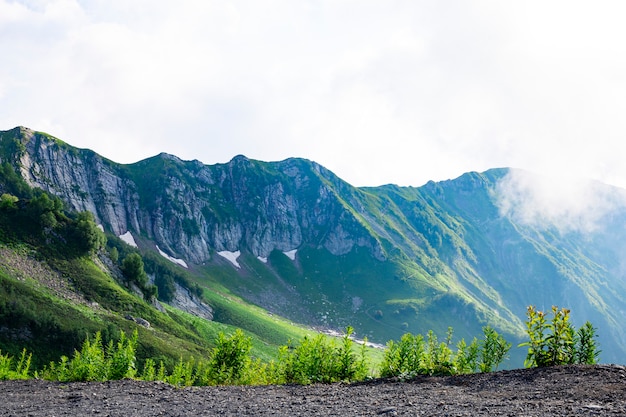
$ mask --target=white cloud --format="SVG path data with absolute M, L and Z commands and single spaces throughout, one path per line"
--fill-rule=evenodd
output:
M 6 58 L 0 69 L 0 129 L 24 125 L 53 134 L 76 146 L 88 147 L 118 162 L 132 162 L 163 151 L 208 163 L 223 162 L 238 154 L 271 161 L 297 155 L 318 161 L 355 185 L 374 185 L 390 182 L 415 185 L 498 166 L 514 166 L 549 174 L 556 172 L 574 173 L 626 186 L 626 171 L 618 156 L 626 129 L 625 110 L 626 28 L 621 21 L 626 4 L 612 0 L 599 4 L 576 1 L 478 2 L 336 1 L 246 1 L 80 0 L 18 1 L 0 0 L 0 54 Z
M 520 170 L 511 170 L 497 185 L 495 193 L 501 214 L 505 216 L 510 216 L 513 220 L 522 224 L 534 226 L 543 229 L 554 228 L 563 233 L 572 232 L 579 232 L 586 233 L 596 231 L 607 217 L 626 206 L 626 190 L 622 190 L 600 183 L 577 177 L 563 176 L 543 176 Z

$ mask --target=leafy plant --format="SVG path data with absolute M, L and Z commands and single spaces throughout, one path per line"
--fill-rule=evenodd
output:
M 387 345 L 381 365 L 380 373 L 382 377 L 403 376 L 408 377 L 424 373 L 422 359 L 425 353 L 423 336 L 421 334 L 415 335 L 406 332 L 401 338 L 399 342 L 389 341 Z
M 478 361 L 481 355 L 479 342 L 477 338 L 474 338 L 468 346 L 464 339 L 462 339 L 457 343 L 457 352 L 455 357 L 456 367 L 457 374 L 465 374 L 474 373 L 478 367 Z
M 105 350 L 103 345 L 101 333 L 97 332 L 92 340 L 86 338 L 80 351 L 76 350 L 71 360 L 63 355 L 58 363 L 51 362 L 43 371 L 41 376 L 45 379 L 67 382 L 72 381 L 102 381 L 135 377 L 135 348 L 137 341 L 137 334 L 136 330 L 131 339 L 127 338 L 123 331 L 116 345 L 111 341 Z
M 447 334 L 446 341 L 439 343 L 437 337 L 431 329 L 427 335 L 426 351 L 423 360 L 425 373 L 432 375 L 452 375 L 456 373 L 455 366 L 453 359 L 453 352 L 450 347 L 452 340 L 453 329 L 449 326 Z
M 381 365 L 381 377 L 388 377 L 397 376 L 403 378 L 410 378 L 420 375 L 450 375 L 472 373 L 478 370 L 482 372 L 490 372 L 496 369 L 505 359 L 511 344 L 490 327 L 483 327 L 484 338 L 480 341 L 475 338 L 469 345 L 463 339 L 457 343 L 455 352 L 451 349 L 452 343 L 453 329 L 449 328 L 445 342 L 439 342 L 434 332 L 429 331 L 426 338 L 421 335 L 404 334 L 399 343 L 392 341 L 388 342 Z
M 24 349 L 17 363 L 13 366 L 14 359 L 8 354 L 4 355 L 0 354 L 0 380 L 28 379 L 32 355 L 33 354 L 27 354 L 26 349 Z
M 136 368 L 135 359 L 135 352 L 137 343 L 138 333 L 136 329 L 132 336 L 129 340 L 123 331 L 120 334 L 119 340 L 115 343 L 111 340 L 108 345 L 106 352 L 107 358 L 107 375 L 108 379 L 115 380 L 126 378 L 131 378 L 135 376 Z
M 483 328 L 484 339 L 479 344 L 479 351 L 480 361 L 478 362 L 478 366 L 481 372 L 490 372 L 496 370 L 501 363 L 505 360 L 508 352 L 512 346 L 512 344 L 508 342 L 492 328 L 489 325 Z
M 596 330 L 592 324 L 588 321 L 576 332 L 576 337 L 575 362 L 581 364 L 593 364 L 597 363 L 600 352 L 597 342 L 595 340 L 596 334 Z
M 527 317 L 526 326 L 529 340 L 519 345 L 529 347 L 525 363 L 525 367 L 540 367 L 578 363 L 584 363 L 591 364 L 596 363 L 599 353 L 595 339 L 595 329 L 588 321 L 576 332 L 570 321 L 570 310 L 565 308 L 552 307 L 552 318 L 549 322 L 544 312 L 536 310 L 534 306 L 529 306 L 527 310 Z
M 167 382 L 173 385 L 178 387 L 189 386 L 193 385 L 195 378 L 193 370 L 194 370 L 194 361 L 193 359 L 183 362 L 182 356 L 179 361 L 174 368 L 171 374 L 163 379 Z
M 103 232 L 97 227 L 93 214 L 87 210 L 82 212 L 78 213 L 70 231 L 70 235 L 80 253 L 92 254 L 104 247 L 106 243 L 106 238 Z
M 244 334 L 242 330 L 238 329 L 228 338 L 221 332 L 219 333 L 215 348 L 213 350 L 208 366 L 208 374 L 206 378 L 208 383 L 220 385 L 229 384 L 238 384 L 244 382 L 251 364 L 250 351 L 252 346 L 251 339 Z
M 353 328 L 348 326 L 341 340 L 341 345 L 337 348 L 336 355 L 338 356 L 338 360 L 336 372 L 336 379 L 344 381 L 350 381 L 359 380 L 365 377 L 367 373 L 367 365 L 365 353 L 367 339 L 366 337 L 361 345 L 359 355 L 354 350 L 354 342 L 351 337 L 354 332 Z
M 355 353 L 352 339 L 353 329 L 348 327 L 341 341 L 341 345 L 337 346 L 335 340 L 322 334 L 312 337 L 304 336 L 297 346 L 282 346 L 279 350 L 278 374 L 279 382 L 304 384 L 315 383 L 328 383 L 342 381 L 351 381 L 363 379 L 367 374 L 367 366 L 364 347 L 360 349 L 359 353 Z
M 135 252 L 131 252 L 123 260 L 121 268 L 124 275 L 129 281 L 135 283 L 142 289 L 146 284 L 148 279 L 146 274 L 144 270 L 144 264 L 141 255 Z
M 157 380 L 156 377 L 156 370 L 155 361 L 151 358 L 149 358 L 145 360 L 143 370 L 140 376 L 139 377 L 140 380 L 147 381 L 153 381 Z
M 63 382 L 70 381 L 105 381 L 107 377 L 106 361 L 100 332 L 97 332 L 93 340 L 87 338 L 82 347 L 81 351 L 75 351 L 72 361 L 65 357 L 61 357 L 61 362 L 56 373 L 53 378 Z M 52 371 L 55 368 L 51 367 Z

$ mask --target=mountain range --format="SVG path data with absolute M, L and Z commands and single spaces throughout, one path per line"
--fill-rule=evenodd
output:
M 521 170 L 502 168 L 467 173 L 455 179 L 411 187 L 396 186 L 354 187 L 314 161 L 292 158 L 278 162 L 264 162 L 237 156 L 225 164 L 206 165 L 198 161 L 185 161 L 165 153 L 131 164 L 118 164 L 90 150 L 77 148 L 47 134 L 22 127 L 0 132 L 0 159 L 4 173 L 13 172 L 29 186 L 57 195 L 71 210 L 91 212 L 99 228 L 146 254 L 158 255 L 191 279 L 166 288 L 159 287 L 160 301 L 171 302 L 189 287 L 196 287 L 211 311 L 211 298 L 205 296 L 218 288 L 295 323 L 326 330 L 339 330 L 349 325 L 372 342 L 384 343 L 407 332 L 424 333 L 431 329 L 443 337 L 450 325 L 459 339 L 480 336 L 482 326 L 490 325 L 516 344 L 523 340 L 527 305 L 547 310 L 553 305 L 571 308 L 573 322 L 578 325 L 589 319 L 598 330 L 602 362 L 623 362 L 626 351 L 626 264 L 626 208 L 623 189 L 602 184 L 580 181 L 577 201 L 559 197 L 565 183 L 542 197 L 534 188 L 546 190 L 547 179 Z M 203 317 L 219 321 L 228 315 L 228 311 L 219 309 Z M 157 270 L 149 272 L 151 282 L 163 282 Z M 524 352 L 511 354 L 521 365 Z M 6 186 L 0 185 L 0 192 L 11 192 Z

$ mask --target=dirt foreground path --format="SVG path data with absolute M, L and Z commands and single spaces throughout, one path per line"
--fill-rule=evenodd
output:
M 56 383 L 37 380 L 0 382 L 0 416 L 125 416 L 404 416 L 626 416 L 626 368 L 621 366 L 574 366 L 506 371 L 454 377 L 422 377 L 409 382 L 393 380 L 377 380 L 364 383 L 302 386 L 198 387 L 178 389 L 166 384 L 127 380 L 102 383 Z

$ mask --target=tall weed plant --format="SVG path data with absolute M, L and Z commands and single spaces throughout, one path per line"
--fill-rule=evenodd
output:
M 428 332 L 426 338 L 419 334 L 415 335 L 408 333 L 402 336 L 399 342 L 389 341 L 381 365 L 380 373 L 382 377 L 400 377 L 404 379 L 411 378 L 420 375 L 452 375 L 479 372 L 490 372 L 496 369 L 507 357 L 511 344 L 506 342 L 503 337 L 490 327 L 483 328 L 484 338 L 480 341 L 475 338 L 469 345 L 463 339 L 457 343 L 455 352 L 452 346 L 453 330 L 449 327 L 445 341 L 440 342 L 432 330 Z
M 72 358 L 62 356 L 58 363 L 52 362 L 42 371 L 41 376 L 45 379 L 65 382 L 82 381 L 103 381 L 116 379 L 131 378 L 135 376 L 135 351 L 138 335 L 136 330 L 131 338 L 127 338 L 123 331 L 117 343 L 111 342 L 104 348 L 101 333 L 97 332 L 93 338 L 86 338 L 80 351 L 76 350 Z
M 533 306 L 529 306 L 527 310 L 526 330 L 529 340 L 518 346 L 529 348 L 525 362 L 525 367 L 541 367 L 571 364 L 596 364 L 600 353 L 596 339 L 596 330 L 590 322 L 586 322 L 580 329 L 576 330 L 570 322 L 570 309 L 553 306 L 551 311 L 552 315 L 550 319 L 546 313 L 538 310 Z
M 294 383 L 298 384 L 327 383 L 342 381 L 354 381 L 363 379 L 367 376 L 368 368 L 365 353 L 365 342 L 359 349 L 355 348 L 352 338 L 353 329 L 348 327 L 338 346 L 336 340 L 322 334 L 312 337 L 305 336 L 296 347 L 289 345 L 280 347 L 277 373 L 278 383 Z
M 8 354 L 2 355 L 0 351 L 0 380 L 16 380 L 29 379 L 30 375 L 29 374 L 32 356 L 32 354 L 28 354 L 25 348 L 21 354 L 20 358 L 16 361 Z

